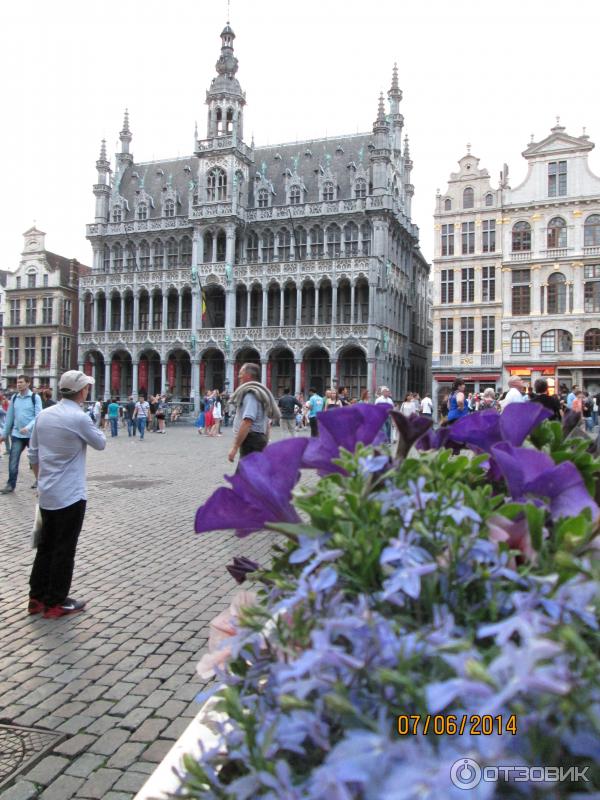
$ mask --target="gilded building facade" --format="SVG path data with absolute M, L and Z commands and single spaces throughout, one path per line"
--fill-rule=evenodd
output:
M 400 109 L 401 94 L 395 67 L 386 110 L 382 95 L 372 132 L 262 147 L 244 139 L 245 94 L 238 81 L 233 32 L 228 24 L 221 34 L 221 54 L 206 99 L 208 110 L 205 138 L 195 133 L 193 151 L 184 158 L 138 163 L 131 152 L 132 135 L 126 113 L 113 171 L 103 144 L 97 168 L 95 221 L 86 230 L 93 249 L 93 273 L 80 284 L 79 365 L 95 377 L 99 395 L 165 392 L 196 402 L 206 388 L 234 389 L 239 364 L 249 360 L 261 364 L 263 381 L 277 394 L 287 387 L 297 392 L 344 384 L 355 398 L 367 387 L 372 394 L 378 384 L 387 383 L 397 396 L 408 388 L 424 389 L 429 355 L 427 340 L 429 266 L 420 252 L 417 227 L 411 220 L 412 164 Z

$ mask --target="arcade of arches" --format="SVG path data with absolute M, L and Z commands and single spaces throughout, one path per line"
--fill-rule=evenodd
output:
M 177 399 L 193 401 L 194 386 L 201 394 L 210 389 L 224 390 L 237 387 L 239 370 L 243 363 L 252 362 L 261 366 L 261 379 L 277 397 L 287 389 L 295 393 L 307 393 L 311 387 L 321 393 L 331 386 L 346 386 L 349 396 L 358 399 L 368 384 L 367 358 L 363 349 L 357 346 L 344 347 L 333 359 L 325 348 L 317 346 L 310 348 L 298 359 L 290 348 L 282 346 L 271 351 L 267 359 L 261 359 L 258 349 L 246 345 L 235 354 L 234 387 L 226 386 L 226 361 L 222 351 L 213 347 L 204 351 L 199 358 L 192 361 L 189 353 L 182 349 L 172 350 L 164 361 L 156 350 L 144 350 L 134 359 L 126 350 L 115 350 L 107 361 L 98 350 L 90 350 L 84 355 L 83 370 L 95 378 L 92 394 L 93 398 L 116 396 L 122 399 L 140 394 L 147 396 L 167 392 Z M 197 371 L 197 384 L 193 379 Z

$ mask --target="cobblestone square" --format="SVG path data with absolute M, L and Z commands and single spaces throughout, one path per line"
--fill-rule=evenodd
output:
M 51 620 L 27 615 L 28 579 L 33 557 L 30 538 L 36 496 L 24 457 L 15 494 L 0 496 L 1 588 L 0 719 L 4 722 L 50 729 L 68 737 L 0 792 L 0 798 L 72 798 L 133 797 L 169 741 L 174 741 L 198 709 L 194 697 L 203 687 L 194 670 L 206 644 L 208 620 L 225 608 L 235 584 L 224 568 L 235 554 L 266 562 L 273 535 L 265 531 L 240 540 L 230 532 L 196 535 L 193 530 L 195 510 L 233 470 L 226 458 L 232 437 L 231 427 L 219 438 L 200 437 L 192 426 L 174 427 L 164 436 L 147 432 L 144 441 L 128 437 L 125 429 L 108 442 L 104 453 L 88 449 L 88 506 L 76 560 L 71 596 L 89 601 L 82 614 Z M 1 481 L 5 480 L 8 458 L 0 459 Z M 282 436 L 277 428 L 273 441 Z

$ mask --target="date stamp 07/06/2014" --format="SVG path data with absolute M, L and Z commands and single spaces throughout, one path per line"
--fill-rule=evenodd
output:
M 411 715 L 398 715 L 397 720 L 397 732 L 400 736 L 421 735 L 460 735 L 467 734 L 473 736 L 480 735 L 487 736 L 506 733 L 516 735 L 517 731 L 517 719 L 515 714 L 506 717 L 502 715 L 450 715 L 423 715 L 413 714 Z

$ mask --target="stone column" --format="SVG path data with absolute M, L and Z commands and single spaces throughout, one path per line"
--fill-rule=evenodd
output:
M 112 301 L 112 297 L 108 296 L 106 300 L 106 331 L 108 332 L 112 331 L 113 323 L 112 307 L 113 307 Z
M 226 231 L 226 252 L 225 256 L 226 266 L 226 296 L 225 319 L 225 326 L 226 334 L 231 338 L 232 334 L 232 330 L 235 326 L 236 316 L 236 296 L 234 274 L 235 240 L 235 227 L 229 226 Z
M 267 378 L 267 363 L 269 363 L 265 360 L 261 359 L 261 383 L 266 386 Z
M 111 394 L 111 388 L 110 384 L 111 374 L 111 364 L 109 360 L 105 360 L 105 374 L 104 387 L 105 385 L 104 394 L 104 399 L 106 400 L 110 398 Z
M 149 320 L 148 325 L 148 329 L 151 330 L 153 329 L 153 323 L 154 301 L 154 295 L 151 290 L 149 294 L 148 314 Z
M 215 232 L 213 236 L 212 245 L 212 263 L 215 263 L 217 260 L 217 233 Z
M 337 308 L 338 292 L 338 288 L 337 283 L 332 283 L 332 311 L 331 332 L 331 336 L 334 337 L 335 335 L 335 329 L 337 322 Z
M 573 314 L 584 314 L 584 268 L 582 262 L 576 262 L 573 269 Z M 581 388 L 581 381 L 577 385 Z
M 191 330 L 193 331 L 202 329 L 202 318 L 201 311 L 199 313 L 199 308 L 201 309 L 201 291 L 196 287 L 192 287 L 192 311 Z
M 337 387 L 337 358 L 331 358 L 330 361 L 330 387 Z
M 296 337 L 298 337 L 301 324 L 301 318 L 302 296 L 302 287 L 297 285 L 296 292 Z
M 178 330 L 182 330 L 182 320 L 183 294 L 183 290 L 180 290 L 178 294 L 178 306 L 177 321 L 176 326 Z M 193 330 L 193 325 L 191 325 L 191 326 Z
M 163 292 L 162 297 L 162 330 L 165 331 L 167 330 L 168 304 L 168 294 L 165 292 Z
M 540 304 L 540 286 L 541 282 L 540 277 L 540 268 L 537 264 L 532 267 L 532 278 L 531 291 L 532 295 L 531 302 L 531 311 L 532 315 L 540 315 L 541 311 Z
M 120 309 L 120 328 L 122 331 L 125 330 L 125 298 L 124 293 L 121 294 Z
M 263 287 L 262 294 L 262 324 L 263 328 L 267 326 L 268 304 L 268 289 Z
M 376 363 L 376 358 L 367 358 L 367 387 L 371 401 L 373 401 L 375 393 L 376 385 L 376 377 L 375 373 Z
M 314 324 L 316 327 L 319 323 L 319 295 L 320 291 L 318 286 L 315 286 L 315 301 L 314 320 Z
M 247 288 L 247 296 L 246 319 L 246 326 L 248 329 L 251 325 L 251 288 Z
M 200 379 L 199 370 L 199 361 L 197 356 L 191 360 L 191 368 L 192 372 L 191 377 L 191 388 L 195 414 L 198 414 L 200 402 L 200 388 L 199 383 Z
M 302 361 L 295 358 L 295 387 L 294 391 L 295 395 L 299 394 L 301 390 L 301 367 Z
M 83 297 L 79 297 L 79 331 L 85 331 L 85 305 Z
M 93 295 L 92 298 L 92 331 L 97 333 L 98 327 L 98 300 L 97 296 Z
M 167 387 L 167 362 L 161 359 L 161 392 L 164 392 Z
M 284 291 L 283 285 L 280 289 L 280 307 L 279 324 L 280 328 L 283 328 L 284 324 Z
M 512 316 L 512 291 L 511 293 L 512 280 L 511 267 L 502 267 L 502 288 L 503 310 L 503 316 Z
M 139 330 L 139 294 L 135 291 L 133 298 L 133 330 L 135 331 Z
M 353 281 L 351 284 L 351 305 L 350 324 L 353 325 L 355 324 L 355 285 Z
M 134 400 L 138 400 L 138 374 L 139 360 L 132 360 L 132 393 Z

